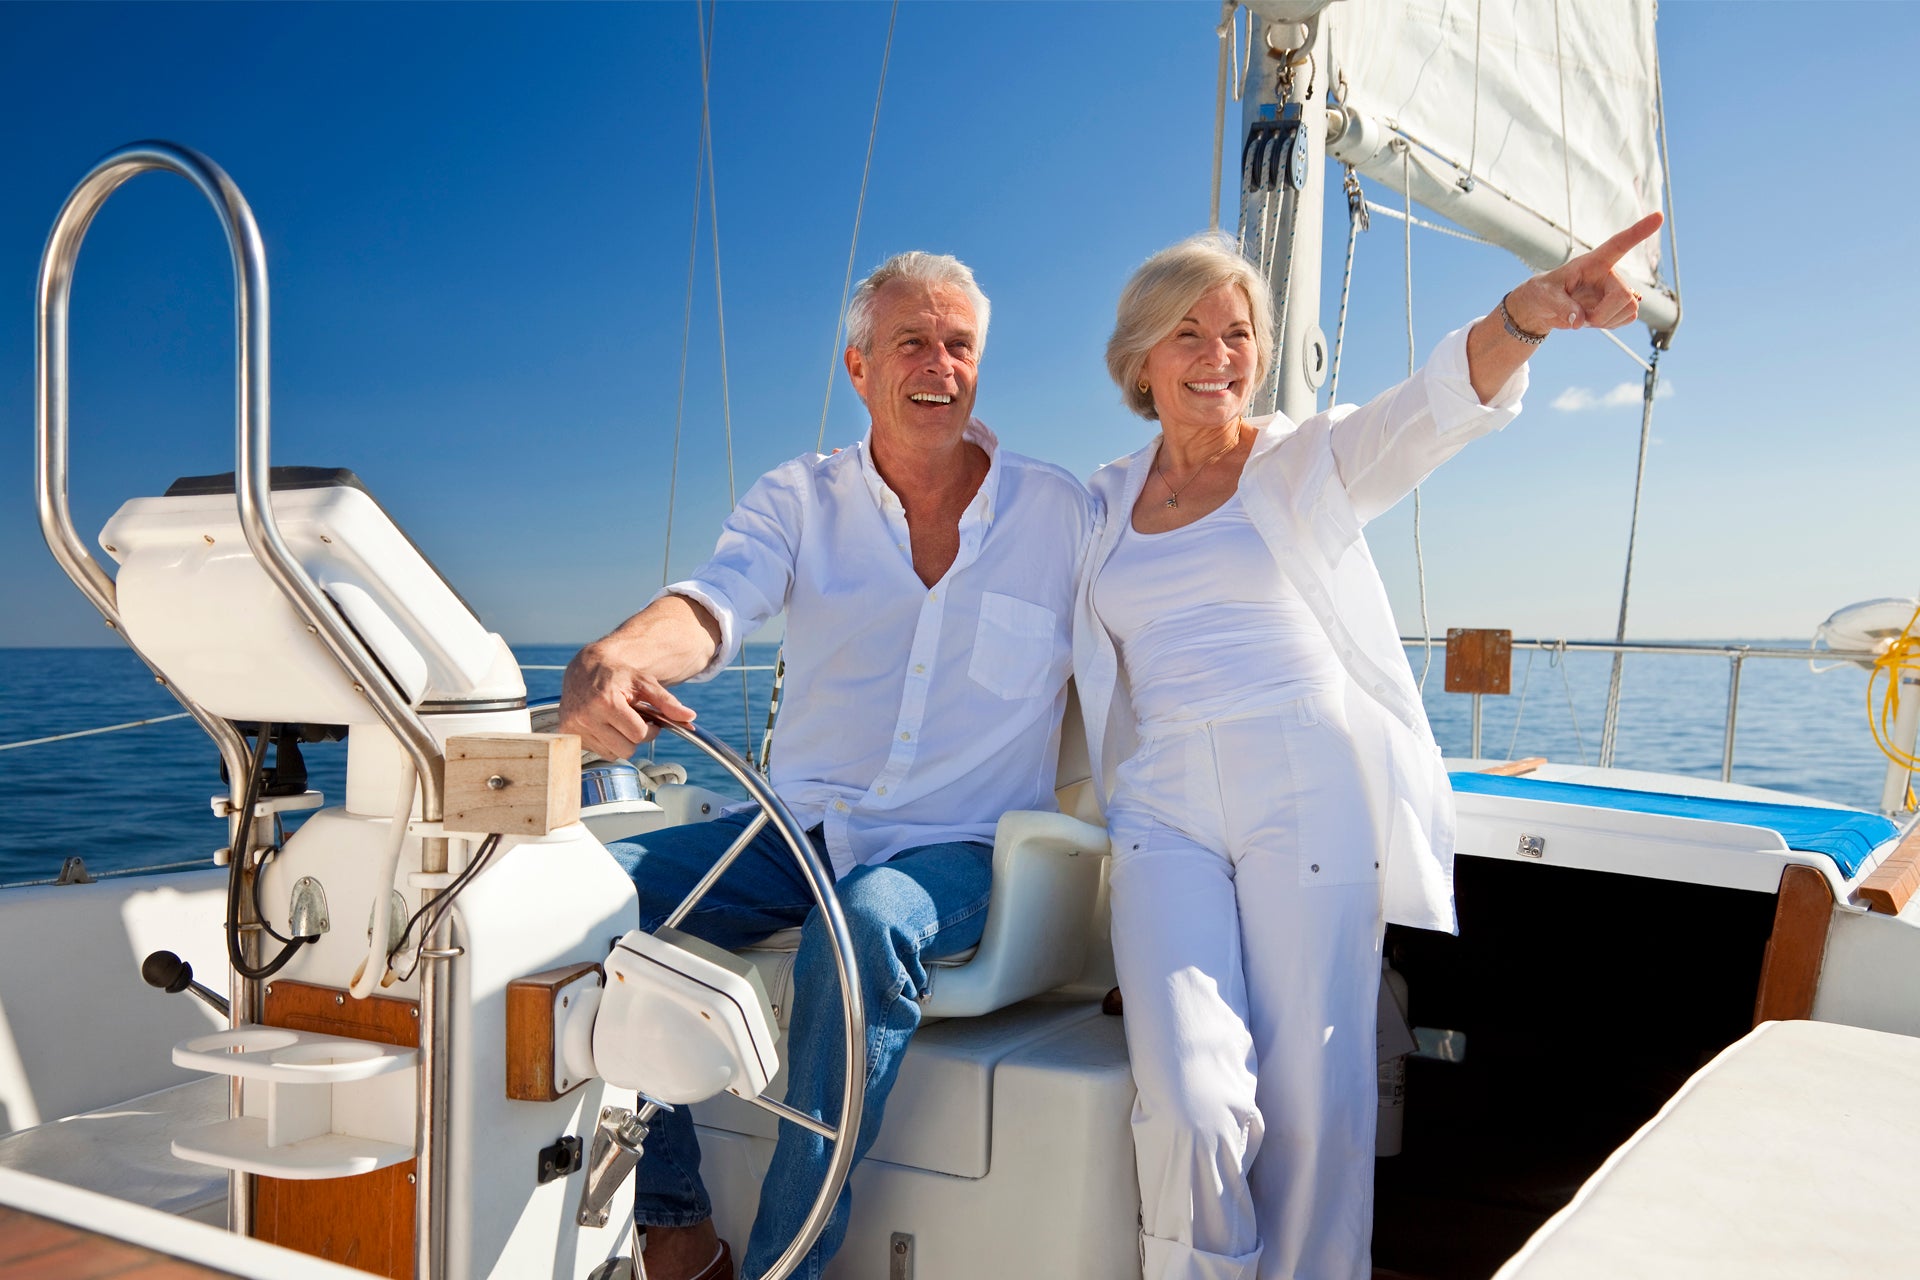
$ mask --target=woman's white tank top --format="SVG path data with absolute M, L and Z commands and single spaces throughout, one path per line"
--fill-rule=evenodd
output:
M 1188 526 L 1160 534 L 1140 534 L 1128 523 L 1093 587 L 1094 606 L 1115 641 L 1128 679 L 1132 703 L 1142 728 L 1212 718 L 1230 711 L 1255 709 L 1338 687 L 1342 669 L 1322 627 L 1279 567 L 1236 493 L 1221 507 Z

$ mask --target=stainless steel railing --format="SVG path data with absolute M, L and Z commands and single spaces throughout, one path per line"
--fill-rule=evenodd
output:
M 1712 642 L 1634 642 L 1513 639 L 1512 649 L 1562 653 L 1659 654 L 1724 657 L 1729 663 L 1729 683 L 1724 726 L 1721 781 L 1732 780 L 1741 678 L 1744 663 L 1751 658 L 1871 663 L 1878 655 L 1872 651 L 1823 649 Z M 1471 753 L 1478 759 L 1481 751 L 1481 694 L 1473 694 Z M 1617 722 L 1620 688 L 1617 683 L 1611 686 L 1605 720 L 1609 725 Z M 1425 648 L 1430 641 L 1424 636 L 1401 636 L 1402 648 Z M 1604 768 L 1612 764 L 1611 735 L 1603 744 L 1600 763 Z
M 269 292 L 264 248 L 256 220 L 240 189 L 220 167 L 196 151 L 166 142 L 148 141 L 121 147 L 98 162 L 67 197 L 48 235 L 37 282 L 35 415 L 37 500 L 42 531 L 58 564 L 217 743 L 232 779 L 234 809 L 241 807 L 251 763 L 242 736 L 234 726 L 182 694 L 127 636 L 119 614 L 114 581 L 90 554 L 74 528 L 68 500 L 69 384 L 68 338 L 72 281 L 81 244 L 100 207 L 127 181 L 145 172 L 171 172 L 191 182 L 208 199 L 225 232 L 234 271 L 236 334 L 236 502 L 242 530 L 259 564 L 326 647 L 415 763 L 421 791 L 423 821 L 436 824 L 442 817 L 443 755 L 433 735 L 358 638 L 347 628 L 288 548 L 273 515 L 270 478 Z M 451 1037 L 451 982 L 442 962 L 423 969 L 417 1182 L 418 1218 L 416 1273 L 420 1280 L 438 1280 L 445 1258 L 447 1048 Z M 237 1232 L 251 1230 L 249 1175 L 235 1174 L 229 1198 L 229 1223 Z M 231 1006 L 235 1023 L 258 1020 L 259 984 L 235 976 Z M 448 842 L 441 836 L 423 841 L 422 871 L 445 872 Z M 436 937 L 429 945 L 448 956 L 448 937 Z

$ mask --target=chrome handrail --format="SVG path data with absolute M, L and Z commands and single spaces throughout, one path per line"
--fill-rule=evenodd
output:
M 443 752 L 427 727 L 353 632 L 348 629 L 286 545 L 273 514 L 270 477 L 269 291 L 264 247 L 254 215 L 236 184 L 217 164 L 191 149 L 158 140 L 120 147 L 99 161 L 71 192 L 53 223 L 40 265 L 36 302 L 36 452 L 38 504 L 42 529 L 57 562 L 125 640 L 113 580 L 87 550 L 74 529 L 68 501 L 69 382 L 68 339 L 71 287 L 79 249 L 91 222 L 108 198 L 127 181 L 147 171 L 169 171 L 191 182 L 212 205 L 230 248 L 235 284 L 236 350 L 236 504 L 243 534 L 262 568 L 317 636 L 416 764 L 424 821 L 437 822 L 443 817 Z M 451 1036 L 451 983 L 434 963 L 422 975 L 422 1060 L 418 1134 L 416 1270 L 421 1280 L 438 1280 L 445 1261 L 447 1050 Z M 234 726 L 183 695 L 130 640 L 130 646 L 212 737 L 226 762 L 237 811 L 251 765 L 243 739 Z M 230 1224 L 236 1232 L 249 1229 L 247 1175 L 238 1174 L 230 1191 Z M 235 977 L 232 1017 L 243 1022 L 257 1016 L 257 986 Z M 445 872 L 448 848 L 443 836 L 423 841 L 422 871 Z
M 113 580 L 92 557 L 74 529 L 68 504 L 68 335 L 71 286 L 80 245 L 96 213 L 121 185 L 145 171 L 170 171 L 192 182 L 209 201 L 220 221 L 231 252 L 235 279 L 236 347 L 236 504 L 242 529 L 258 562 L 322 641 L 413 759 L 421 775 L 424 820 L 437 821 L 441 815 L 441 752 L 430 731 L 288 549 L 273 514 L 270 487 L 269 293 L 264 248 L 253 213 L 233 180 L 204 154 L 168 142 L 148 141 L 125 146 L 104 157 L 75 187 L 56 218 L 43 254 L 37 295 L 36 436 L 41 525 L 55 559 L 123 637 Z M 243 777 L 248 757 L 238 732 L 174 691 L 220 745 L 232 776 Z

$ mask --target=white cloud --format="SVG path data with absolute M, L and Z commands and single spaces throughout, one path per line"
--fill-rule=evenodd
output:
M 1618 408 L 1640 405 L 1643 398 L 1643 383 L 1636 381 L 1625 381 L 1602 393 L 1583 387 L 1571 386 L 1562 391 L 1551 403 L 1552 408 L 1564 412 L 1577 412 L 1600 408 Z M 1656 399 L 1664 399 L 1672 396 L 1674 388 L 1671 381 L 1661 381 L 1656 392 Z

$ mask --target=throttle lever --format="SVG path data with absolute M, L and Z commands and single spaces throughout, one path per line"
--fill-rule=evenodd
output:
M 191 965 L 172 951 L 161 950 L 148 954 L 141 966 L 141 975 L 149 985 L 170 993 L 188 991 L 225 1018 L 230 1018 L 230 1002 L 209 988 L 193 979 Z

